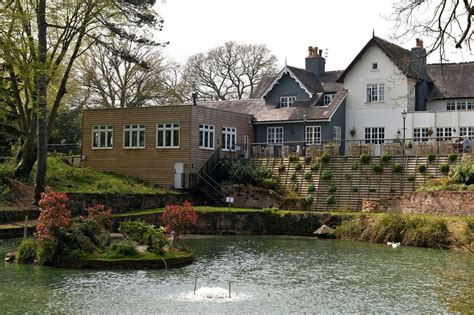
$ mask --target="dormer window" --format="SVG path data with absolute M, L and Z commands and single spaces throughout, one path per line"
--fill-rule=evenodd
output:
M 281 108 L 288 107 L 296 101 L 296 96 L 283 96 L 281 97 L 280 98 L 280 106 Z
M 335 94 L 325 94 L 324 97 L 323 101 L 323 105 L 325 106 L 329 105 L 334 97 Z
M 378 70 L 378 63 L 372 63 L 372 71 L 374 71 Z

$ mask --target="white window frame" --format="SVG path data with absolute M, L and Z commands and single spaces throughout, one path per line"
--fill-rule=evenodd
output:
M 335 95 L 336 94 L 324 94 L 323 105 L 326 106 L 330 104 L 333 99 Z
M 474 138 L 474 126 L 464 126 L 459 128 L 459 136 L 462 137 L 468 136 L 470 139 Z
M 416 142 L 425 142 L 429 140 L 428 131 L 431 128 L 427 127 L 423 127 L 419 128 L 414 128 L 413 131 L 413 141 Z
M 136 124 L 124 124 L 123 127 L 123 148 L 126 149 L 145 149 L 146 145 L 146 125 L 144 124 L 134 123 Z M 134 136 L 135 134 L 136 141 L 136 145 L 133 145 L 133 142 Z M 141 136 L 143 133 L 143 144 L 140 143 Z M 126 140 L 127 136 L 129 141 L 129 145 L 127 147 L 126 143 Z
M 283 143 L 284 133 L 284 128 L 279 126 L 277 127 L 267 127 L 267 144 L 281 144 Z
M 199 127 L 199 149 L 210 150 L 214 150 L 215 146 L 215 127 L 214 125 L 206 124 L 200 124 Z
M 458 110 L 458 111 L 465 110 L 474 110 L 474 99 L 454 99 L 452 100 L 448 100 L 446 105 L 446 109 L 447 111 L 451 111 Z
M 156 149 L 173 149 L 180 148 L 180 123 L 156 123 Z M 168 146 L 166 142 L 167 138 L 167 134 L 169 134 L 170 143 Z M 161 145 L 159 142 L 161 138 Z M 176 139 L 176 134 L 177 136 L 177 142 Z M 177 135 L 176 133 L 177 130 Z
M 385 135 L 385 127 L 365 127 L 365 143 L 380 144 L 384 143 Z
M 384 102 L 385 100 L 385 84 L 383 83 L 370 83 L 366 85 L 366 103 L 371 103 Z
M 113 149 L 113 126 L 111 125 L 96 125 L 92 127 L 92 131 L 91 148 L 95 150 L 106 149 Z M 94 138 L 96 137 L 97 134 L 97 147 L 95 144 Z M 106 138 L 102 139 L 102 135 L 106 136 L 104 137 Z M 103 141 L 101 140 L 105 140 L 103 144 Z M 109 137 L 110 134 L 110 139 Z
M 378 63 L 377 62 L 373 62 L 372 65 L 371 70 L 374 71 L 378 71 L 379 70 L 378 67 Z
M 333 127 L 334 135 L 334 140 L 338 143 L 340 143 L 342 139 L 342 128 L 339 126 L 335 126 Z
M 440 127 L 436 128 L 436 140 L 439 141 L 451 140 L 453 136 L 453 134 L 452 127 Z
M 283 108 L 289 107 L 296 101 L 297 97 L 295 96 L 281 96 L 280 99 L 280 107 Z
M 232 127 L 227 127 L 223 126 L 222 129 L 222 151 L 235 151 L 236 149 L 237 129 L 238 128 Z
M 305 140 L 306 144 L 310 144 L 320 145 L 321 143 L 321 126 L 319 125 L 313 125 L 309 126 L 306 126 L 305 135 Z

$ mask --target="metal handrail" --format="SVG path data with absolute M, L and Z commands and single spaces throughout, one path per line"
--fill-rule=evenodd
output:
M 198 175 L 202 181 L 203 180 L 206 184 L 207 183 L 209 187 L 210 187 L 217 193 L 222 197 L 220 198 L 225 198 L 225 194 L 224 194 L 210 183 L 201 175 L 199 173 Z

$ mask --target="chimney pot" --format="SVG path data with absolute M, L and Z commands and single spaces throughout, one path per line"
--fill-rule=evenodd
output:
M 319 51 L 319 56 L 322 57 L 322 53 L 323 51 L 321 48 Z
M 313 47 L 312 46 L 308 46 L 308 56 L 311 57 L 313 53 Z
M 416 47 L 421 48 L 423 48 L 423 40 L 422 40 L 418 38 L 416 38 Z

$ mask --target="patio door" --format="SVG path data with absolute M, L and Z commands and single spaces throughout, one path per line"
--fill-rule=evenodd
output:
M 384 142 L 385 134 L 385 128 L 383 127 L 366 127 L 365 130 L 365 143 L 371 144 L 372 148 L 372 154 L 375 156 L 380 156 L 381 154 L 381 146 Z
M 183 189 L 184 167 L 184 163 L 182 162 L 174 162 L 174 180 L 173 185 L 175 189 Z

